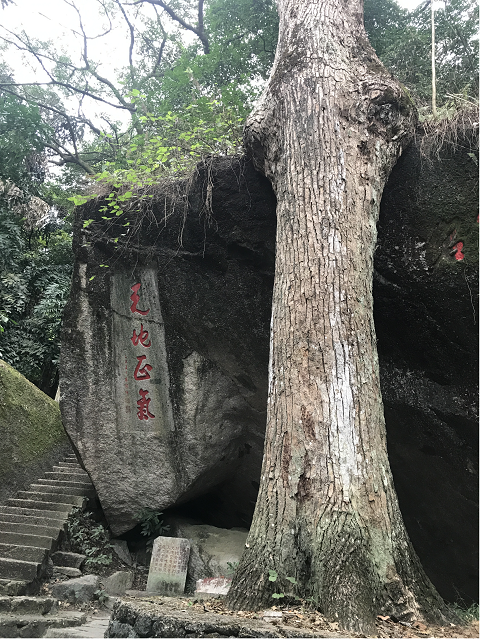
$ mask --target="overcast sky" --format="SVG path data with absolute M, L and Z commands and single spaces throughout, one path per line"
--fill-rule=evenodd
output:
M 37 0 L 16 0 L 16 4 L 0 11 L 0 33 L 15 40 L 14 36 L 8 36 L 2 28 L 10 30 L 13 34 L 18 33 L 23 29 L 34 39 L 53 41 L 59 49 L 74 59 L 79 60 L 82 47 L 81 39 L 71 31 L 78 30 L 78 18 L 74 10 L 62 0 L 48 0 L 44 3 Z M 102 61 L 101 70 L 108 77 L 115 78 L 115 68 L 121 68 L 127 65 L 128 48 L 126 44 L 128 37 L 124 24 L 116 27 L 110 35 L 105 38 L 98 38 L 89 42 L 89 52 L 93 60 Z M 0 55 L 13 70 L 17 81 L 22 82 L 44 81 L 43 73 L 38 71 L 38 66 L 35 70 L 28 64 L 30 57 L 23 57 L 18 51 L 14 54 L 10 51 L 3 53 L 0 48 Z M 97 0 L 82 0 L 78 5 L 81 10 L 85 29 L 90 36 L 101 34 L 105 25 L 99 17 Z M 397 0 L 402 7 L 412 10 L 424 0 Z M 96 106 L 84 104 L 88 111 Z M 143 11 L 149 12 L 153 7 L 148 5 Z M 120 115 L 119 111 L 115 111 L 116 115 Z

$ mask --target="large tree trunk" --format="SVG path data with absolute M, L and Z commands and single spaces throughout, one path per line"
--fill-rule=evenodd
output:
M 279 0 L 280 34 L 274 67 L 266 91 L 246 124 L 246 142 L 258 167 L 271 179 L 277 198 L 277 245 L 271 333 L 268 417 L 260 491 L 248 541 L 228 599 L 231 607 L 244 609 L 273 605 L 272 592 L 291 592 L 314 599 L 326 615 L 340 621 L 345 628 L 371 632 L 376 613 L 393 614 L 401 618 L 441 619 L 447 610 L 422 569 L 406 533 L 398 505 L 388 461 L 373 316 L 372 279 L 377 217 L 383 186 L 404 145 L 409 141 L 416 115 L 400 87 L 383 68 L 367 40 L 363 25 L 362 0 Z M 269 569 L 278 572 L 277 582 L 269 581 Z

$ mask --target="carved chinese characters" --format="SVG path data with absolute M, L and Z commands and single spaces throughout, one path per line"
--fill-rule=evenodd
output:
M 119 376 L 121 361 L 122 373 L 122 381 L 117 377 L 116 389 L 117 399 L 117 422 L 121 430 L 131 433 L 146 433 L 166 435 L 171 428 L 171 407 L 168 392 L 168 368 L 166 359 L 164 327 L 158 296 L 155 272 L 151 269 L 139 269 L 131 272 L 117 273 L 112 278 L 113 333 L 116 368 Z
M 149 408 L 151 400 L 148 389 L 140 388 L 139 393 L 140 398 L 137 401 L 137 416 L 140 421 L 156 418 Z M 152 365 L 148 364 L 146 355 L 136 355 L 137 363 L 133 374 L 134 380 L 143 382 L 151 379 Z M 149 336 L 149 332 L 145 330 L 142 322 L 138 335 L 135 327 L 132 336 L 130 339 L 133 345 L 143 348 L 148 348 L 152 345 Z M 132 302 L 130 309 L 131 313 L 137 313 L 144 316 L 148 315 L 151 309 L 141 310 L 137 306 L 140 301 L 139 291 L 142 283 L 138 282 L 131 287 L 132 293 L 130 299 Z
M 167 595 L 181 594 L 184 592 L 190 549 L 190 543 L 188 539 L 163 537 L 157 537 L 154 542 L 146 589 L 149 592 Z

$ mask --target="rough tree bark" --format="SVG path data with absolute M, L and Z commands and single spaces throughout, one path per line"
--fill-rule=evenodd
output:
M 266 91 L 246 124 L 246 144 L 258 168 L 271 179 L 277 198 L 277 234 L 276 267 L 272 314 L 267 428 L 260 488 L 252 526 L 227 602 L 234 608 L 249 609 L 272 605 L 272 592 L 291 592 L 314 599 L 326 615 L 352 630 L 371 633 L 377 613 L 393 614 L 402 619 L 446 620 L 447 609 L 425 574 L 407 536 L 399 509 L 388 460 L 373 316 L 372 279 L 377 216 L 383 187 L 393 165 L 411 136 L 416 115 L 399 84 L 385 71 L 367 40 L 363 25 L 363 0 L 278 0 L 280 34 L 274 65 Z M 269 581 L 269 569 L 279 573 L 276 583 Z

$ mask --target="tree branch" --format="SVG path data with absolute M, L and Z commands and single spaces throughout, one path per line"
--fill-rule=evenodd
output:
M 209 54 L 210 50 L 208 38 L 203 27 L 203 0 L 199 0 L 198 8 L 199 20 L 199 24 L 197 28 L 189 24 L 180 16 L 167 4 L 162 0 L 137 0 L 134 2 L 124 4 L 132 6 L 145 3 L 159 6 L 175 21 L 179 23 L 184 29 L 192 31 L 199 38 L 202 43 L 205 54 Z
M 131 77 L 132 85 L 136 84 L 134 80 L 133 52 L 135 40 L 135 35 L 134 28 L 129 19 L 124 8 L 119 0 L 114 0 L 119 7 L 128 26 L 130 33 L 129 58 L 130 75 Z

